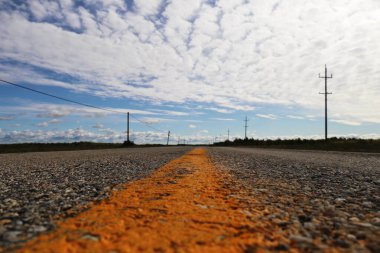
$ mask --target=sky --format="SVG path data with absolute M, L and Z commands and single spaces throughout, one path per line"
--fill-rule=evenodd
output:
M 0 82 L 0 143 L 96 141 L 101 142 L 123 142 L 126 137 L 126 112 L 131 112 L 131 139 L 137 143 L 166 143 L 167 131 L 171 130 L 171 144 L 186 141 L 190 143 L 208 143 L 227 139 L 229 130 L 231 139 L 244 137 L 244 117 L 248 117 L 248 138 L 324 138 L 324 96 L 318 93 L 324 91 L 324 80 L 317 77 L 324 74 L 325 63 L 333 78 L 328 80 L 329 102 L 329 136 L 342 136 L 368 138 L 380 138 L 380 0 L 374 0 L 170 0 L 83 0 L 79 1 L 65 0 L 0 0 L 0 79 L 80 102 L 120 112 L 116 113 L 84 107 L 34 93 Z

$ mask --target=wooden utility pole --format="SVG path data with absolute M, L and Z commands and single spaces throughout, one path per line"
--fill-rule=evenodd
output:
M 170 131 L 168 131 L 167 141 L 167 145 L 169 145 L 170 133 Z
M 245 131 L 245 139 L 247 139 L 247 131 L 248 125 L 247 124 L 248 120 L 247 115 L 244 121 L 245 121 L 245 127 L 244 125 Z
M 323 92 L 318 93 L 321 94 L 325 95 L 325 140 L 329 139 L 328 138 L 328 118 L 327 101 L 328 95 L 333 94 L 329 92 L 328 93 L 327 86 L 327 79 L 332 78 L 334 78 L 333 77 L 332 73 L 329 78 L 327 75 L 327 67 L 325 64 L 325 76 L 321 77 L 319 73 L 319 78 L 324 78 L 325 80 L 325 91 Z
M 129 112 L 127 112 L 127 143 L 131 142 L 130 141 L 129 134 L 130 134 L 129 125 Z
M 228 128 L 228 139 L 227 140 L 229 141 L 230 130 Z

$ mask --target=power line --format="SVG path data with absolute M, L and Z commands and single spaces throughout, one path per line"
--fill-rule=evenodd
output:
M 134 118 L 136 120 L 142 124 L 143 124 L 148 127 L 156 131 L 162 132 L 166 132 L 166 131 L 156 128 L 141 120 L 134 116 L 135 115 L 130 114 L 130 117 Z
M 64 101 L 76 104 L 87 107 L 96 109 L 110 112 L 120 114 L 128 115 L 130 113 L 128 112 L 123 112 L 101 107 L 96 106 L 80 102 L 70 99 L 58 96 L 41 91 L 18 84 L 8 81 L 0 79 L 0 82 L 2 82 L 10 85 L 40 94 L 54 98 Z M 167 132 L 160 129 L 156 128 L 141 120 L 131 114 L 129 115 L 142 124 L 156 131 L 163 132 Z
M 0 81 L 17 87 L 31 91 L 37 93 L 51 97 L 68 102 L 69 102 L 84 106 L 100 110 L 102 110 L 115 113 L 124 114 L 128 114 L 126 113 L 109 109 L 105 108 L 103 108 L 91 105 L 65 98 L 54 95 L 44 92 L 34 89 L 18 84 L 3 80 L 0 79 Z

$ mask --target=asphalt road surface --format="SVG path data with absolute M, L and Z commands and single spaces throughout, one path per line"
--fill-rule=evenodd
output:
M 358 252 L 380 252 L 380 154 L 374 154 L 334 152 L 278 150 L 243 148 L 210 148 L 211 158 L 218 167 L 227 171 L 231 174 L 242 184 L 249 188 L 253 198 L 257 200 L 257 209 L 267 209 L 267 215 L 262 219 L 267 219 L 286 229 L 292 229 L 289 235 L 293 242 L 306 249 L 311 248 L 318 242 L 317 249 L 322 250 L 324 246 L 336 246 L 343 250 Z
M 111 249 L 112 243 L 119 246 L 118 252 L 123 252 L 124 243 L 134 250 L 145 249 L 155 250 L 155 244 L 163 252 L 217 250 L 217 252 L 245 252 L 290 250 L 294 252 L 380 252 L 380 155 L 374 154 L 315 151 L 304 151 L 214 147 L 190 151 L 190 147 L 169 147 L 55 152 L 0 155 L 0 250 L 15 250 L 14 246 L 31 245 L 40 251 L 50 249 L 47 244 L 40 244 L 37 235 L 44 234 L 47 242 L 56 240 L 63 229 L 88 229 L 89 233 L 69 240 L 79 240 L 76 245 L 90 247 L 94 249 Z M 124 231 L 118 231 L 116 227 L 100 230 L 93 235 L 91 225 L 103 220 L 105 229 L 112 218 L 116 225 L 122 221 Z M 140 237 L 146 233 L 152 241 L 145 241 Z M 110 216 L 124 209 L 119 218 Z
M 139 179 L 146 176 L 169 161 L 182 155 L 192 148 L 178 147 L 169 148 L 161 147 L 159 148 L 137 148 L 81 151 L 43 152 L 16 154 L 0 154 L 0 247 L 9 247 L 29 240 L 39 233 L 54 229 L 54 220 L 74 215 L 86 208 L 87 202 L 100 200 L 109 196 L 113 187 L 119 184 Z

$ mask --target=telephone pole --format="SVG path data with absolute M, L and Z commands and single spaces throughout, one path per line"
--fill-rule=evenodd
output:
M 248 124 L 247 126 L 248 119 L 246 115 L 244 122 L 245 120 L 245 127 L 244 125 L 245 131 L 245 139 L 247 139 L 247 132 Z
M 129 134 L 130 134 L 129 125 L 129 112 L 127 112 L 127 143 L 131 142 L 130 141 Z
M 327 111 L 328 113 L 327 106 L 327 101 L 328 95 L 333 94 L 329 92 L 328 93 L 327 86 L 327 79 L 329 79 L 333 78 L 333 75 L 327 76 L 327 67 L 325 64 L 325 76 L 321 77 L 319 73 L 319 78 L 324 78 L 325 80 L 325 91 L 323 92 L 318 93 L 324 95 L 325 95 L 325 139 L 327 142 L 328 136 L 328 120 Z
M 227 140 L 229 141 L 230 130 L 228 128 L 228 139 Z
M 167 145 L 169 145 L 170 133 L 170 131 L 168 131 L 167 141 Z

